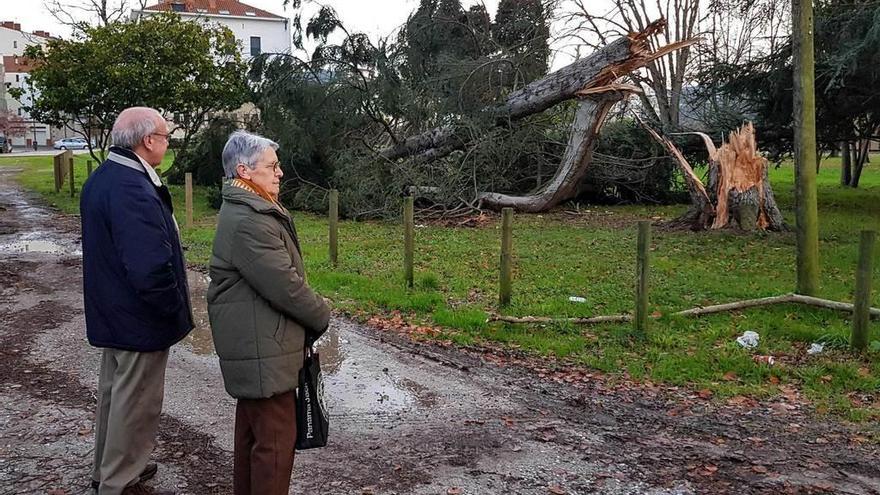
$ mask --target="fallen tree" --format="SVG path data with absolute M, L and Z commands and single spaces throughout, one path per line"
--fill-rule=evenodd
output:
M 775 296 L 693 308 L 672 313 L 673 316 L 692 316 L 697 317 L 710 314 L 778 304 L 800 304 L 834 310 L 850 314 L 854 312 L 854 304 L 789 293 L 779 296 Z M 571 318 L 537 317 L 531 316 L 517 317 L 501 315 L 491 315 L 487 321 L 495 321 L 524 324 L 529 323 L 561 323 L 584 324 L 615 323 L 630 322 L 633 318 L 631 314 L 619 314 L 590 317 Z M 880 319 L 880 308 L 867 308 L 870 319 Z M 649 316 L 656 319 L 662 317 L 659 313 Z
M 628 93 L 639 90 L 635 86 L 618 83 L 620 79 L 656 59 L 697 42 L 694 38 L 652 50 L 652 38 L 665 27 L 665 20 L 659 19 L 641 31 L 616 40 L 590 55 L 527 85 L 511 93 L 501 105 L 485 109 L 495 127 L 503 127 L 514 121 L 542 112 L 564 101 L 580 99 L 562 161 L 553 178 L 532 195 L 516 196 L 493 193 L 479 193 L 477 199 L 480 206 L 495 209 L 509 206 L 525 212 L 545 211 L 574 196 L 578 185 L 590 164 L 598 133 L 611 107 Z M 386 160 L 412 159 L 416 163 L 436 160 L 468 146 L 470 137 L 453 125 L 431 129 L 399 141 L 378 153 Z

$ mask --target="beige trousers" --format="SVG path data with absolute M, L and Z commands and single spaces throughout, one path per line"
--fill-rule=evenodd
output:
M 137 352 L 104 348 L 99 378 L 95 436 L 95 455 L 92 479 L 99 482 L 98 495 L 119 495 L 128 486 L 137 483 L 140 474 L 146 466 L 155 443 L 163 401 L 165 372 L 169 351 Z

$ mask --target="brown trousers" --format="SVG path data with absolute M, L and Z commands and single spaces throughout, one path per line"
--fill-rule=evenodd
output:
M 233 487 L 235 495 L 287 495 L 294 461 L 294 451 L 296 439 L 295 390 L 265 399 L 238 399 L 236 407 L 234 442 L 234 483 Z

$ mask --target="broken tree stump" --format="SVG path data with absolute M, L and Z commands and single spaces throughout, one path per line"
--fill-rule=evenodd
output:
M 645 126 L 651 136 L 666 148 L 675 160 L 684 176 L 690 192 L 692 206 L 687 212 L 671 223 L 690 226 L 693 230 L 720 229 L 736 224 L 745 231 L 758 230 L 787 231 L 782 214 L 777 205 L 769 179 L 768 160 L 761 155 L 757 148 L 754 126 L 749 122 L 729 134 L 728 140 L 717 149 L 707 134 L 696 132 L 677 134 L 696 134 L 704 140 L 709 156 L 709 177 L 707 187 L 703 185 L 683 155 L 671 141 Z

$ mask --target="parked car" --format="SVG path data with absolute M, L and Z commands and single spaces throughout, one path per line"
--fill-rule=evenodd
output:
M 87 149 L 88 145 L 87 141 L 83 138 L 65 138 L 57 141 L 53 144 L 54 149 L 61 150 L 78 150 Z

